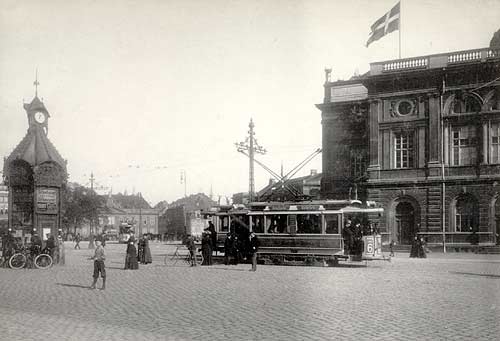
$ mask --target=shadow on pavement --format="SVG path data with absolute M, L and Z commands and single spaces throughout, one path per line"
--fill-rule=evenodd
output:
M 77 288 L 88 289 L 91 287 L 87 285 L 87 286 L 76 284 L 57 283 L 55 284 L 58 285 L 66 287 L 72 287 Z
M 488 274 L 473 273 L 465 272 L 461 272 L 451 271 L 449 272 L 453 274 L 464 275 L 469 275 L 474 276 L 487 277 L 500 279 L 500 275 Z

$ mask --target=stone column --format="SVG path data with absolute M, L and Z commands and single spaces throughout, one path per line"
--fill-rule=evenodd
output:
M 370 100 L 369 103 L 368 123 L 369 125 L 369 161 L 368 172 L 371 179 L 378 179 L 379 175 L 380 168 L 379 151 L 380 147 L 379 134 L 379 124 L 380 118 L 382 114 L 382 101 L 378 100 Z
M 442 151 L 443 144 L 443 139 L 441 135 L 441 115 L 442 117 L 440 102 L 440 97 L 438 93 L 432 93 L 427 95 L 429 103 L 428 124 L 428 149 L 428 157 L 429 177 L 437 177 L 441 175 L 440 167 L 443 160 Z

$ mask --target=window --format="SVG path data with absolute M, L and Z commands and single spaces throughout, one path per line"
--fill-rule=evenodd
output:
M 351 175 L 353 178 L 357 178 L 361 177 L 365 174 L 366 166 L 366 160 L 365 153 L 362 151 L 352 150 L 351 153 Z
M 326 226 L 325 233 L 328 234 L 339 234 L 339 226 L 338 221 L 339 223 L 338 215 L 325 215 L 325 222 Z
M 394 146 L 395 150 L 395 168 L 399 169 L 404 168 L 409 168 L 414 167 L 413 135 L 412 132 L 399 132 L 395 134 Z
M 321 217 L 317 214 L 298 214 L 297 217 L 297 233 L 310 234 L 317 234 L 321 233 Z
M 477 151 L 476 152 L 477 145 L 476 128 L 473 126 L 466 126 L 462 127 L 457 127 L 452 129 L 452 135 L 451 144 L 452 142 L 451 164 L 455 166 L 464 165 L 471 165 L 475 164 Z
M 453 113 L 468 113 L 477 112 L 481 110 L 481 106 L 479 102 L 474 98 L 470 96 L 466 96 L 465 99 L 455 99 L 453 103 Z
M 491 156 L 490 163 L 500 163 L 500 123 L 496 123 L 491 125 L 491 139 L 490 144 Z
M 266 217 L 266 232 L 269 233 L 289 233 L 288 228 L 288 226 L 287 215 L 270 215 Z
M 229 230 L 229 217 L 227 216 L 221 216 L 219 217 L 220 227 L 220 232 L 228 232 Z
M 413 107 L 413 103 L 409 101 L 405 100 L 401 101 L 397 104 L 397 113 L 402 116 L 406 116 L 412 114 L 414 108 Z
M 252 217 L 252 231 L 256 232 L 257 233 L 263 233 L 264 231 L 264 221 L 263 216 L 259 216 L 261 217 Z
M 455 230 L 458 232 L 470 232 L 474 230 L 477 231 L 478 224 L 479 218 L 479 211 L 477 202 L 473 196 L 469 195 L 461 195 L 457 200 L 455 207 Z

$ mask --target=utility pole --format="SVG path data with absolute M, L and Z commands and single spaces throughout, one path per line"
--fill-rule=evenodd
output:
M 249 124 L 249 129 L 248 134 L 250 135 L 246 138 L 244 142 L 235 143 L 238 152 L 244 152 L 248 151 L 249 159 L 249 202 L 252 202 L 254 199 L 255 188 L 254 177 L 254 157 L 255 153 L 262 154 L 266 153 L 265 149 L 258 145 L 257 141 L 254 136 L 255 134 L 253 129 L 254 125 L 252 118 Z
M 94 247 L 93 227 L 93 217 L 91 217 L 90 220 L 90 236 L 91 234 L 89 241 L 89 249 L 94 249 L 95 245 Z M 93 197 L 94 193 L 94 184 L 95 178 L 93 174 L 93 172 L 91 172 L 91 175 L 89 180 L 90 182 L 90 186 L 91 190 L 90 195 L 91 196 Z
M 184 196 L 187 197 L 187 179 L 186 172 L 185 170 L 181 170 L 180 180 L 181 184 L 184 183 Z

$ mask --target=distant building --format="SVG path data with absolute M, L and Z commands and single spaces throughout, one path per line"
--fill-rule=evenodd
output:
M 400 244 L 410 244 L 415 235 L 424 236 L 429 244 L 458 246 L 476 242 L 486 245 L 500 242 L 500 125 L 500 49 L 486 48 L 372 63 L 367 74 L 344 81 L 330 81 L 330 69 L 326 73 L 323 103 L 316 105 L 322 112 L 323 158 L 323 177 L 321 183 L 321 196 L 326 199 L 358 198 L 377 202 L 386 210 L 379 226 L 385 241 L 393 240 Z
M 291 201 L 307 199 L 319 199 L 320 195 L 320 191 L 322 174 L 313 169 L 309 175 L 288 180 L 285 183 L 271 179 L 267 185 L 257 193 L 258 201 Z
M 114 230 L 119 232 L 120 226 L 123 224 L 131 225 L 136 235 L 149 234 L 158 234 L 158 223 L 159 211 L 150 206 L 140 193 L 133 195 L 120 194 L 111 195 L 105 196 L 106 204 L 99 210 L 99 216 L 98 233 L 101 233 L 105 230 Z
M 202 212 L 207 211 L 218 203 L 211 199 L 206 195 L 202 193 L 198 193 L 177 200 L 169 204 L 164 208 L 159 217 L 159 234 L 175 239 L 180 237 L 189 232 L 185 228 L 191 228 L 195 219 L 197 224 L 201 216 Z
M 9 202 L 8 198 L 9 196 L 8 187 L 3 185 L 0 185 L 0 234 L 4 232 L 2 231 L 8 227 L 8 216 Z

